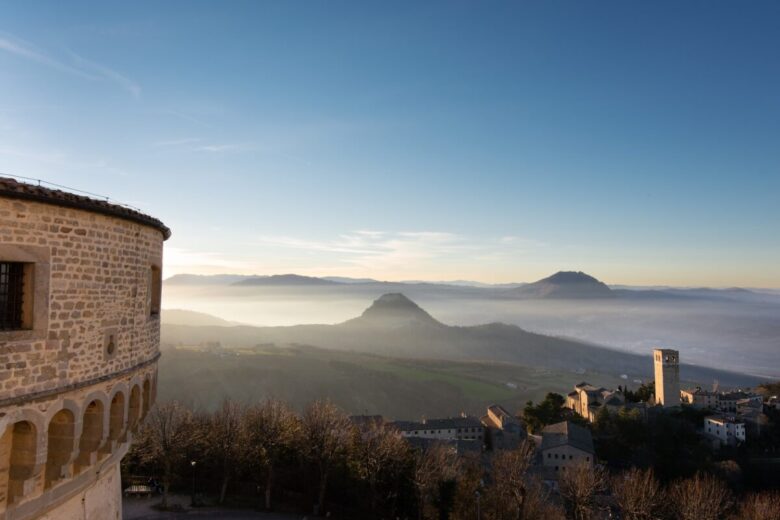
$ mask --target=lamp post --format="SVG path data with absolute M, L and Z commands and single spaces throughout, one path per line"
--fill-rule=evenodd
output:
M 479 520 L 481 519 L 480 504 L 480 497 L 481 495 L 478 489 L 476 492 L 475 490 L 476 506 L 476 519 Z
M 194 459 L 193 461 L 192 459 L 191 464 L 193 475 L 192 492 L 191 505 L 192 507 L 196 507 L 196 467 L 197 463 Z

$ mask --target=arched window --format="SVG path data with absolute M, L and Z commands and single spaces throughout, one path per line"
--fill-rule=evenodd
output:
M 67 470 L 66 466 L 70 460 L 75 446 L 74 432 L 75 430 L 75 419 L 71 410 L 63 409 L 53 416 L 48 427 L 48 446 L 45 477 L 45 489 L 52 487 L 57 481 L 67 476 Z
M 102 444 L 103 436 L 103 405 L 100 401 L 94 400 L 87 407 L 84 413 L 83 420 L 82 432 L 79 444 L 79 454 L 76 460 L 76 473 L 82 472 L 83 470 L 97 462 L 97 453 Z

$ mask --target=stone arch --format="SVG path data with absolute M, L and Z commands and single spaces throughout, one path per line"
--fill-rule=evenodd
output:
M 44 488 L 47 489 L 53 486 L 59 480 L 68 476 L 68 466 L 75 450 L 75 417 L 70 409 L 62 409 L 53 416 L 49 423 L 48 430 L 47 455 Z
M 125 394 L 121 390 L 115 392 L 110 403 L 109 414 L 109 429 L 108 438 L 112 443 L 119 441 L 124 431 L 125 425 L 125 410 L 126 406 L 125 401 Z
M 27 420 L 21 420 L 8 426 L 0 441 L 0 455 L 2 459 L 0 463 L 0 473 L 5 477 L 4 482 L 0 480 L 0 505 L 13 505 L 26 496 L 30 496 L 35 488 L 38 472 L 38 429 L 34 422 Z
M 141 391 L 140 386 L 136 384 L 131 388 L 128 406 L 127 432 L 135 432 L 137 428 L 140 419 L 142 403 L 141 402 Z
M 151 407 L 151 385 L 150 380 L 147 376 L 144 381 L 143 386 L 143 406 L 141 419 L 145 419 Z
M 152 377 L 152 386 L 151 399 L 153 403 L 156 402 L 157 398 L 158 382 L 158 375 L 156 369 Z
M 76 459 L 75 472 L 79 473 L 97 462 L 98 451 L 103 443 L 104 433 L 104 423 L 105 419 L 104 414 L 105 407 L 103 401 L 99 399 L 94 399 L 88 403 L 84 410 L 82 422 L 82 430 L 79 442 L 79 453 Z

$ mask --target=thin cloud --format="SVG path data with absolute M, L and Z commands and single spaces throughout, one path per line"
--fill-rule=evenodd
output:
M 328 238 L 312 239 L 293 236 L 264 235 L 247 242 L 232 245 L 238 248 L 231 255 L 193 250 L 177 250 L 170 256 L 170 266 L 172 271 L 202 274 L 231 272 L 241 274 L 275 274 L 292 271 L 313 276 L 333 275 L 369 277 L 379 279 L 426 279 L 435 280 L 448 277 L 485 278 L 494 278 L 501 273 L 501 279 L 511 276 L 515 265 L 540 247 L 541 243 L 519 237 L 507 244 L 502 237 L 476 237 L 441 231 L 381 231 L 364 229 L 345 233 Z
M 70 57 L 83 69 L 94 71 L 96 75 L 115 84 L 133 95 L 137 100 L 141 95 L 141 88 L 139 84 L 120 73 L 110 68 L 95 62 L 89 60 L 69 50 Z
M 247 147 L 243 145 L 237 144 L 220 144 L 216 145 L 208 145 L 200 146 L 195 148 L 196 151 L 200 151 L 214 153 L 219 153 L 235 151 L 239 151 L 247 149 Z
M 198 138 L 179 138 L 181 139 L 176 139 L 161 141 L 159 141 L 153 144 L 154 147 L 173 147 L 196 143 L 202 140 Z
M 38 63 L 49 67 L 59 71 L 75 75 L 86 79 L 93 80 L 98 79 L 93 76 L 79 69 L 56 60 L 50 57 L 42 51 L 30 43 L 10 35 L 6 34 L 0 33 L 0 49 L 15 55 Z
M 324 253 L 335 256 L 338 263 L 369 269 L 381 269 L 406 268 L 410 266 L 450 260 L 454 258 L 467 258 L 490 246 L 453 233 L 424 231 L 420 232 L 387 232 L 362 230 L 341 235 L 331 240 L 309 240 L 292 237 L 268 236 L 260 237 L 257 245 L 264 246 Z
M 139 84 L 126 76 L 106 66 L 87 59 L 71 51 L 67 51 L 72 64 L 54 58 L 44 51 L 32 44 L 7 33 L 0 33 L 0 49 L 17 56 L 37 63 L 58 71 L 76 76 L 91 81 L 107 81 L 113 83 L 137 98 L 141 96 L 141 88 Z

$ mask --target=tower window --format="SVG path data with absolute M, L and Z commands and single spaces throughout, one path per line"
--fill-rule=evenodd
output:
M 18 330 L 30 328 L 31 324 L 32 298 L 31 281 L 32 265 L 20 262 L 0 262 L 0 330 Z
M 150 271 L 149 300 L 149 310 L 150 316 L 159 316 L 161 304 L 162 277 L 161 268 L 152 264 Z

